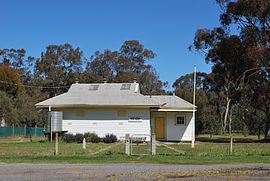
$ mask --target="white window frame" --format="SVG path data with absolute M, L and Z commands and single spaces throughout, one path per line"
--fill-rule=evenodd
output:
M 176 115 L 175 118 L 175 126 L 186 126 L 186 116 L 184 115 Z M 178 124 L 177 122 L 177 118 L 179 117 L 183 117 L 184 119 L 184 124 Z

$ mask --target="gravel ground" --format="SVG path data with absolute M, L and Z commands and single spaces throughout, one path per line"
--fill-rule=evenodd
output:
M 118 163 L 116 164 L 0 164 L 0 180 L 162 180 L 165 178 L 159 176 L 165 173 L 172 173 L 187 172 L 192 173 L 192 171 L 202 171 L 216 169 L 246 168 L 253 169 L 265 169 L 270 170 L 270 164 L 222 164 L 200 165 L 183 165 L 161 164 L 132 163 Z M 270 175 L 254 175 L 254 177 L 243 177 L 243 180 L 270 180 Z M 231 178 L 213 176 L 210 180 L 230 180 Z M 195 180 L 209 180 L 209 177 L 205 176 L 198 176 L 192 179 Z M 172 177 L 165 179 L 174 180 L 188 180 L 191 178 L 182 178 Z

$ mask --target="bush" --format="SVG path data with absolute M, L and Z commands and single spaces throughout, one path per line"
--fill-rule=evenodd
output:
M 78 133 L 75 135 L 68 133 L 70 134 L 64 134 L 62 138 L 62 140 L 68 143 L 82 143 L 84 138 L 85 138 L 87 142 L 96 143 L 102 142 L 107 143 L 112 143 L 117 142 L 117 137 L 113 134 L 106 134 L 104 138 L 100 138 L 96 133 L 92 133 L 88 132 L 83 135 L 83 134 Z
M 84 135 L 79 133 L 78 133 L 75 135 L 68 133 L 70 134 L 64 134 L 62 138 L 62 140 L 68 143 L 82 143 L 83 141 Z
M 84 138 L 85 137 L 87 142 L 98 143 L 102 141 L 100 137 L 95 133 L 92 133 L 88 132 L 84 134 Z
M 72 134 L 64 134 L 62 138 L 63 140 L 64 141 L 68 143 L 74 143 L 75 141 L 75 136 Z
M 106 143 L 112 143 L 117 142 L 117 137 L 113 134 L 106 134 L 104 138 L 103 137 L 103 142 Z
M 75 142 L 78 143 L 82 143 L 84 138 L 84 135 L 79 133 L 78 133 L 74 136 L 75 138 Z

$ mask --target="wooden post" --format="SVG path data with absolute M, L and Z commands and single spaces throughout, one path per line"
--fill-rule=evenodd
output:
M 26 125 L 24 125 L 24 134 L 26 137 Z
M 58 133 L 56 131 L 55 136 L 55 155 L 58 155 Z
M 130 155 L 130 136 L 131 135 L 127 134 L 125 136 L 125 153 L 128 155 Z
M 84 137 L 83 142 L 83 149 L 86 149 L 86 139 Z
M 13 138 L 15 135 L 15 131 L 14 124 L 12 124 L 12 134 Z
M 151 153 L 152 155 L 156 155 L 156 136 L 153 132 L 151 140 Z
M 35 125 L 35 136 L 37 136 L 37 125 Z

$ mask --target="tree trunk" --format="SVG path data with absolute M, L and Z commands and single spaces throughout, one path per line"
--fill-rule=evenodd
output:
M 223 122 L 223 131 L 225 134 L 226 131 L 227 121 L 228 113 L 229 113 L 231 98 L 230 100 L 227 96 L 227 102 L 225 114 Z
M 221 131 L 221 134 L 225 134 L 224 129 L 225 131 L 224 127 L 223 118 L 223 112 L 220 116 L 221 123 L 221 127 L 222 127 L 220 131 Z
M 269 131 L 270 127 L 270 109 L 267 109 L 266 112 L 266 119 L 264 120 L 266 120 L 264 138 L 266 139 L 270 139 L 270 129 Z
M 233 149 L 233 143 L 232 128 L 232 110 L 230 110 L 229 117 L 229 128 L 230 142 L 230 155 L 232 155 Z

